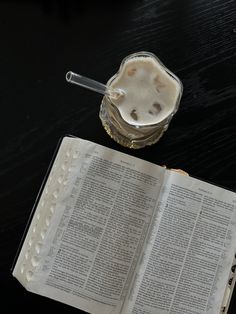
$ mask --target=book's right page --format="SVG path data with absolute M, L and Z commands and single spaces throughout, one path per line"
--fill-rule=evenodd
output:
M 196 179 L 167 170 L 166 177 L 159 203 L 158 214 L 150 235 L 146 253 L 142 261 L 123 309 L 122 314 L 130 313 L 136 314 L 217 314 L 222 312 L 222 303 L 236 249 L 236 193 L 221 188 Z

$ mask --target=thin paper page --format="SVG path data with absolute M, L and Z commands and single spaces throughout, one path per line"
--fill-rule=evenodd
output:
M 61 191 L 62 185 L 58 190 L 58 178 L 61 178 L 61 171 L 63 171 L 62 166 L 64 169 L 64 162 L 67 149 L 68 149 L 69 143 L 66 139 L 64 139 L 59 149 L 48 178 L 45 186 L 40 197 L 40 199 L 36 208 L 29 228 L 19 255 L 13 272 L 13 276 L 17 277 L 21 284 L 27 288 L 28 281 L 32 275 L 32 270 L 33 268 L 30 256 L 35 257 L 37 256 L 37 251 L 42 242 L 40 233 L 44 234 L 44 230 L 47 228 L 46 221 L 46 217 L 52 216 L 52 209 L 54 209 L 56 198 L 51 194 L 57 191 Z M 49 191 L 53 191 L 52 192 L 49 197 Z
M 165 169 L 133 157 L 112 150 L 90 142 L 67 137 L 66 142 L 71 144 L 66 153 L 70 158 L 67 165 L 70 169 L 63 192 L 58 195 L 53 218 L 40 250 L 40 261 L 28 285 L 28 289 L 87 311 L 91 313 L 109 313 L 113 311 L 118 313 L 128 289 L 148 228 L 157 200 Z
M 215 314 L 219 313 L 236 246 L 235 240 L 236 206 L 236 194 L 198 180 L 170 172 L 163 191 L 159 216 L 160 222 L 153 231 L 146 256 L 143 262 L 143 266 L 137 277 L 136 283 L 128 306 L 124 309 L 123 313 L 141 314 L 206 314 Z

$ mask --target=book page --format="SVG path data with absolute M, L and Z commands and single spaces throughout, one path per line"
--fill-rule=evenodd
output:
M 159 211 L 151 233 L 149 243 L 139 271 L 136 275 L 134 283 L 123 309 L 122 313 L 144 314 L 217 314 L 221 312 L 222 303 L 236 249 L 236 193 L 231 192 L 193 178 L 181 175 L 168 171 L 160 203 Z
M 62 146 L 66 146 L 65 157 L 66 161 L 62 162 L 61 167 L 69 170 L 66 178 L 58 177 L 65 184 L 61 191 L 50 191 L 45 187 L 48 197 L 54 196 L 54 213 L 50 222 L 50 226 L 43 236 L 43 240 L 40 246 L 40 251 L 38 263 L 27 283 L 28 290 L 44 295 L 92 313 L 119 313 L 131 281 L 148 229 L 158 198 L 161 185 L 166 169 L 90 142 L 74 138 L 64 138 Z M 15 269 L 15 277 L 19 273 Z M 55 174 L 51 180 L 55 181 Z M 40 201 L 38 207 L 42 206 Z

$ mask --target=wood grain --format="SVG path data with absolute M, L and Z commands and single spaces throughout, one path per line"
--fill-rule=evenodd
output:
M 236 191 L 236 18 L 236 3 L 232 0 L 213 0 L 117 1 L 113 3 L 101 0 L 84 2 L 74 1 L 0 1 L 0 36 L 1 40 L 0 59 L 1 149 L 0 170 L 2 186 L 0 192 L 1 207 L 0 248 L 1 260 L 0 265 L 1 281 L 4 292 L 1 303 L 5 313 L 15 312 L 20 308 L 24 308 L 25 313 L 32 313 L 32 308 L 43 310 L 51 309 L 66 313 L 79 313 L 77 310 L 59 303 L 27 293 L 11 276 L 10 269 L 26 223 L 55 148 L 61 136 L 68 134 L 73 134 L 150 161 L 160 165 L 164 164 L 172 168 L 182 168 L 192 175 Z M 98 118 L 101 97 L 91 92 L 69 85 L 65 81 L 65 72 L 72 70 L 105 82 L 116 72 L 122 59 L 129 54 L 142 50 L 151 51 L 159 57 L 165 65 L 180 77 L 184 85 L 184 92 L 178 113 L 174 117 L 166 134 L 157 144 L 138 151 L 129 150 L 120 146 L 107 137 Z M 234 313 L 236 308 L 235 295 L 229 313 Z

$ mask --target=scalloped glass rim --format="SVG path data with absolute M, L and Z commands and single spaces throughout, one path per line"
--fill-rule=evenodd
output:
M 123 59 L 117 72 L 108 80 L 107 85 L 109 86 L 112 82 L 120 73 L 125 62 L 130 59 L 136 57 L 151 57 L 155 59 L 160 65 L 171 77 L 177 81 L 180 87 L 180 89 L 176 103 L 173 111 L 165 118 L 163 120 L 156 123 L 144 125 L 139 125 L 131 124 L 124 120 L 116 106 L 112 103 L 112 101 L 109 96 L 104 96 L 109 102 L 109 103 L 114 109 L 118 115 L 119 117 L 127 126 L 136 128 L 137 129 L 142 129 L 154 127 L 167 121 L 170 121 L 175 113 L 176 113 L 179 107 L 179 105 L 183 92 L 183 85 L 180 79 L 164 65 L 158 57 L 154 54 L 150 52 L 142 51 L 141 52 L 137 52 L 129 55 L 127 56 Z

